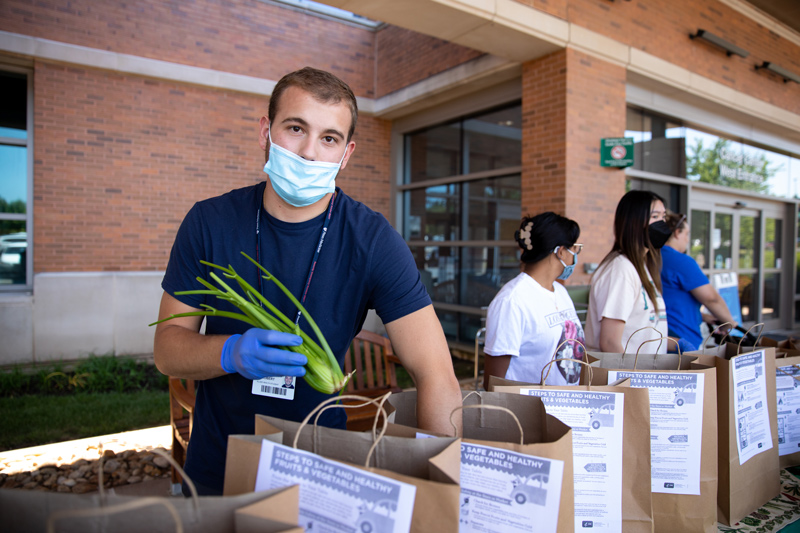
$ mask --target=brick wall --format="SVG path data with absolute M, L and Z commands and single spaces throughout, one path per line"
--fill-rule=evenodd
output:
M 416 82 L 420 81 L 482 55 L 480 52 L 395 26 L 386 26 L 376 34 L 376 97 L 383 96 Z
M 535 214 L 545 211 L 554 211 L 578 222 L 581 227 L 580 241 L 586 244 L 580 262 L 599 262 L 613 244 L 612 226 L 616 204 L 624 192 L 624 173 L 620 170 L 599 167 L 599 138 L 621 136 L 625 128 L 625 69 L 569 49 L 524 64 L 522 78 L 522 125 L 523 131 L 522 214 Z M 569 284 L 585 284 L 590 280 L 581 267 L 570 279 Z
M 374 97 L 374 32 L 253 0 L 231 0 L 224 2 L 199 1 L 188 3 L 162 2 L 158 0 L 116 1 L 72 0 L 68 2 L 35 2 L 24 0 L 3 0 L 0 4 L 0 30 L 120 53 L 275 80 L 284 74 L 307 65 L 331 71 L 347 81 L 358 96 Z
M 585 244 L 580 263 L 600 262 L 613 245 L 613 221 L 617 203 L 625 192 L 625 170 L 600 166 L 599 144 L 602 137 L 624 137 L 626 121 L 625 85 L 626 73 L 624 68 L 572 50 L 567 50 L 568 71 L 566 89 L 568 96 L 567 108 L 566 173 L 566 216 L 577 221 L 581 227 L 581 242 Z M 576 284 L 589 283 L 589 277 L 580 266 L 569 282 Z
M 551 211 L 563 214 L 566 206 L 567 92 L 567 55 L 563 50 L 524 64 L 522 72 L 522 215 Z
M 544 6 L 537 0 L 534 6 L 583 27 L 650 54 L 739 91 L 795 113 L 800 113 L 800 84 L 784 83 L 780 77 L 764 71 L 755 72 L 754 65 L 769 61 L 800 74 L 800 47 L 794 44 L 724 4 L 713 0 L 696 1 L 686 0 L 642 0 L 610 2 L 606 0 L 548 0 Z M 710 44 L 688 38 L 700 28 L 704 29 L 750 52 L 747 58 L 736 56 L 727 57 L 724 51 Z M 566 17 L 562 16 L 563 10 L 558 5 L 567 5 Z M 521 3 L 531 4 L 530 0 Z
M 258 120 L 266 112 L 268 101 L 263 98 L 37 61 L 34 76 L 35 97 L 34 194 L 34 265 L 37 272 L 98 271 L 143 271 L 164 269 L 179 223 L 194 202 L 263 180 L 264 154 L 258 145 Z M 389 216 L 389 124 L 370 117 L 361 117 L 356 135 L 357 149 L 338 182 L 347 193 Z

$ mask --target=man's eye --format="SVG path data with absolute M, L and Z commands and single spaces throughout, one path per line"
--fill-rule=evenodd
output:
M 298 126 L 291 126 L 290 129 L 293 133 L 297 133 L 301 131 L 301 128 Z
M 336 140 L 334 137 L 330 136 L 324 136 L 323 139 L 325 143 L 332 144 L 336 142 Z

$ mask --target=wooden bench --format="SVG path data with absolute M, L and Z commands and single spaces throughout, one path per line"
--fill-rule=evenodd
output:
M 172 431 L 172 444 L 171 453 L 176 462 L 182 466 L 184 465 L 189 441 L 193 425 L 195 398 L 195 380 L 170 377 L 169 382 L 170 412 L 170 420 Z M 182 480 L 180 475 L 175 468 L 172 468 L 172 484 L 180 484 Z
M 348 383 L 344 394 L 354 394 L 374 398 L 380 397 L 390 391 L 394 393 L 403 391 L 397 384 L 396 371 L 396 366 L 401 364 L 400 359 L 394 356 L 390 339 L 363 329 L 353 340 L 345 358 L 345 374 L 355 370 L 356 372 Z M 347 408 L 347 430 L 362 431 L 372 427 L 377 407 L 373 405 L 368 405 L 363 407 L 353 408 Z M 360 402 L 343 402 L 347 404 L 356 404 Z
M 401 362 L 393 353 L 389 339 L 363 329 L 352 342 L 345 359 L 345 372 L 348 373 L 355 369 L 356 373 L 351 379 L 344 394 L 354 394 L 371 397 L 378 397 L 389 391 L 398 392 L 402 390 L 397 384 L 395 366 Z M 195 397 L 195 381 L 169 377 L 170 419 L 172 430 L 172 456 L 180 466 L 184 464 L 193 424 Z M 347 430 L 364 430 L 372 427 L 372 423 L 377 407 L 371 406 L 345 409 L 348 415 Z M 181 483 L 181 477 L 173 467 L 172 472 L 172 484 Z

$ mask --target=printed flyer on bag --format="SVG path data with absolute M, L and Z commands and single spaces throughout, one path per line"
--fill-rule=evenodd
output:
M 557 526 L 564 465 L 563 461 L 532 456 L 492 447 L 475 444 L 461 443 L 461 468 L 460 479 L 461 493 L 459 527 L 459 533 L 480 532 L 514 533 L 519 532 L 556 532 Z
M 608 371 L 609 383 L 622 378 L 629 378 L 632 387 L 649 389 L 651 436 L 651 492 L 693 495 L 700 495 L 700 480 L 704 378 L 703 374 L 618 371 Z
M 734 411 L 736 418 L 736 432 L 740 466 L 756 455 L 772 448 L 771 431 L 767 403 L 767 390 L 765 374 L 765 351 L 761 350 L 732 357 L 733 369 Z
M 800 367 L 793 365 L 776 368 L 776 374 L 778 439 L 780 456 L 800 452 Z
M 620 532 L 622 525 L 622 467 L 624 394 L 613 393 L 522 388 L 519 393 L 541 397 L 547 412 L 572 428 L 575 502 L 575 531 Z
M 315 533 L 354 532 L 372 532 L 409 533 L 416 490 L 414 486 L 368 472 L 300 450 L 263 440 L 255 487 L 257 491 L 297 484 L 300 486 L 299 525 L 309 532 Z

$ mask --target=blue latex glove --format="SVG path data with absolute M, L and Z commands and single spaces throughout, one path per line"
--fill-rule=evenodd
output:
M 279 348 L 275 346 L 297 346 L 302 344 L 302 338 L 295 334 L 256 328 L 251 328 L 243 334 L 232 335 L 224 344 L 221 355 L 221 366 L 226 373 L 238 373 L 247 379 L 256 380 L 264 377 L 279 376 L 304 376 L 306 372 L 304 367 L 307 363 L 307 357 L 301 354 Z
M 696 351 L 697 347 L 690 342 L 682 338 L 678 338 L 678 345 L 681 353 L 692 351 Z

